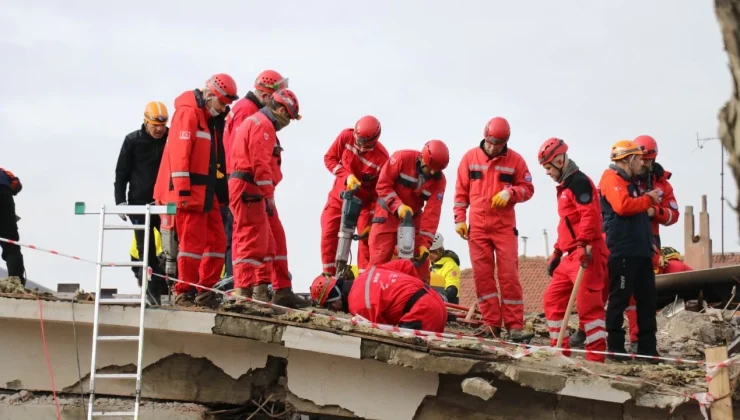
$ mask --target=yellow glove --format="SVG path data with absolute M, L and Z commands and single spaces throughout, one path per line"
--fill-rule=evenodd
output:
M 217 179 L 223 179 L 225 175 L 224 174 L 224 173 L 220 171 L 220 164 L 217 164 L 217 169 L 216 173 Z
M 364 229 L 363 229 L 359 236 L 359 239 L 362 240 L 366 239 L 370 236 L 369 235 L 371 229 L 371 225 L 369 225 Z
M 407 213 L 413 216 L 414 213 L 410 207 L 404 204 L 404 205 L 399 206 L 398 210 L 397 211 L 398 216 L 402 219 L 406 216 Z
M 424 246 L 419 246 L 417 250 L 418 251 L 418 255 L 417 259 L 418 261 L 422 261 L 429 257 L 429 250 Z
M 358 189 L 361 185 L 361 182 L 352 174 L 351 174 L 346 178 L 346 182 L 347 190 L 353 191 Z
M 460 222 L 455 225 L 455 230 L 461 238 L 465 239 L 466 241 L 468 238 L 468 227 L 466 223 L 467 222 Z
M 492 200 L 491 208 L 502 208 L 506 206 L 510 198 L 510 193 L 508 189 L 504 189 L 495 195 Z

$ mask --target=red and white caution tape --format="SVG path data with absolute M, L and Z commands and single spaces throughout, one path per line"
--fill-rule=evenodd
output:
M 708 393 L 686 394 L 658 383 L 651 382 L 638 378 L 596 373 L 585 367 L 582 363 L 565 356 L 562 352 L 567 351 L 580 353 L 628 357 L 632 359 L 648 359 L 679 363 L 702 365 L 706 367 L 706 379 L 708 383 L 721 368 L 740 363 L 740 354 L 719 363 L 710 363 L 705 361 L 657 356 L 650 356 L 628 353 L 620 353 L 579 349 L 568 349 L 545 346 L 540 346 L 509 342 L 501 339 L 494 340 L 462 334 L 441 333 L 421 330 L 404 328 L 371 322 L 361 317 L 343 318 L 299 309 L 295 309 L 268 302 L 264 302 L 196 284 L 179 279 L 154 273 L 148 268 L 148 274 L 213 292 L 224 296 L 290 312 L 297 312 L 305 314 L 310 317 L 316 317 L 357 326 L 364 326 L 404 337 L 412 336 L 431 341 L 438 341 L 449 342 L 453 340 L 470 340 L 479 342 L 483 350 L 507 356 L 516 360 L 541 350 L 558 354 L 584 371 L 592 375 L 624 381 L 644 383 L 662 389 L 667 389 L 685 398 L 693 399 L 699 401 L 701 413 L 706 417 L 706 408 L 714 401 L 714 397 Z M 0 242 L 5 242 L 47 253 L 97 265 L 98 262 L 30 244 L 4 238 L 0 238 Z M 514 353 L 499 345 L 522 349 L 522 351 Z M 103 262 L 108 267 L 116 264 Z

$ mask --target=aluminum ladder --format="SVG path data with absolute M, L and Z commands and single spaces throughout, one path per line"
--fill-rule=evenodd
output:
M 142 382 L 142 366 L 146 301 L 149 274 L 148 249 L 150 245 L 150 228 L 152 215 L 174 215 L 176 208 L 174 204 L 168 205 L 133 205 L 101 206 L 99 211 L 88 211 L 84 202 L 76 202 L 75 207 L 75 215 L 100 214 L 100 226 L 98 242 L 98 251 L 96 285 L 94 309 L 91 366 L 89 382 L 89 405 L 87 415 L 88 420 L 101 417 L 132 417 L 137 420 L 139 416 Z M 102 341 L 115 342 L 138 342 L 137 373 L 109 374 L 96 372 L 98 343 Z M 134 411 L 94 411 L 95 389 L 95 383 L 97 379 L 104 379 L 124 380 L 136 379 Z M 127 336 L 99 336 L 100 306 L 112 304 L 140 304 L 139 335 Z M 137 298 L 120 299 L 100 298 L 102 285 L 102 273 L 104 267 L 142 267 L 142 279 L 141 296 Z M 138 262 L 104 262 L 104 234 L 106 230 L 144 230 L 144 237 L 143 254 Z M 105 223 L 105 215 L 145 215 L 144 225 L 109 225 Z

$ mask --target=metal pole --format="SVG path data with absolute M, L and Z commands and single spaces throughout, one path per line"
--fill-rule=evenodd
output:
M 721 224 L 721 257 L 724 262 L 725 257 L 724 246 L 724 212 L 725 208 L 724 204 L 725 200 L 724 195 L 724 148 L 720 141 L 721 166 L 720 164 L 721 170 Z
M 98 330 L 102 281 L 102 276 L 104 252 L 103 244 L 104 242 L 104 231 L 106 211 L 105 206 L 101 206 L 100 219 L 100 228 L 98 242 L 98 259 L 96 281 L 96 290 L 94 306 L 93 333 L 93 339 L 91 355 L 91 368 L 89 380 L 89 388 L 90 396 L 88 401 L 89 405 L 88 414 L 88 420 L 92 420 L 93 416 L 95 396 L 95 382 L 97 343 Z

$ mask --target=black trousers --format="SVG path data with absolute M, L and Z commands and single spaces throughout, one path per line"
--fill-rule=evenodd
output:
M 0 237 L 11 240 L 19 241 L 19 233 L 17 223 L 14 198 L 9 188 L 5 187 L 0 187 Z M 0 242 L 0 246 L 2 249 L 2 258 L 6 263 L 9 276 L 15 276 L 20 278 L 23 285 L 25 285 L 25 268 L 20 246 L 4 242 Z
M 657 355 L 656 330 L 656 303 L 657 297 L 654 272 L 651 258 L 642 257 L 611 258 L 608 264 L 610 282 L 610 291 L 606 316 L 606 328 L 608 335 L 607 342 L 609 351 L 625 353 L 625 333 L 623 327 L 623 314 L 629 303 L 630 297 L 634 295 L 636 301 L 637 321 L 639 330 L 638 339 L 638 354 L 647 355 Z
M 159 215 L 151 215 L 150 232 L 149 231 L 150 238 L 148 252 L 148 264 L 153 273 L 164 275 L 164 271 L 157 256 L 157 250 L 154 237 L 154 229 L 159 230 L 161 222 Z M 144 254 L 144 230 L 136 230 L 134 231 L 139 259 L 141 261 Z M 155 291 L 162 293 L 166 293 L 166 282 L 162 277 L 152 276 L 150 287 L 157 285 Z M 128 215 L 133 225 L 143 225 L 145 222 L 145 215 Z M 140 267 L 131 267 L 140 285 L 143 277 L 143 273 Z

